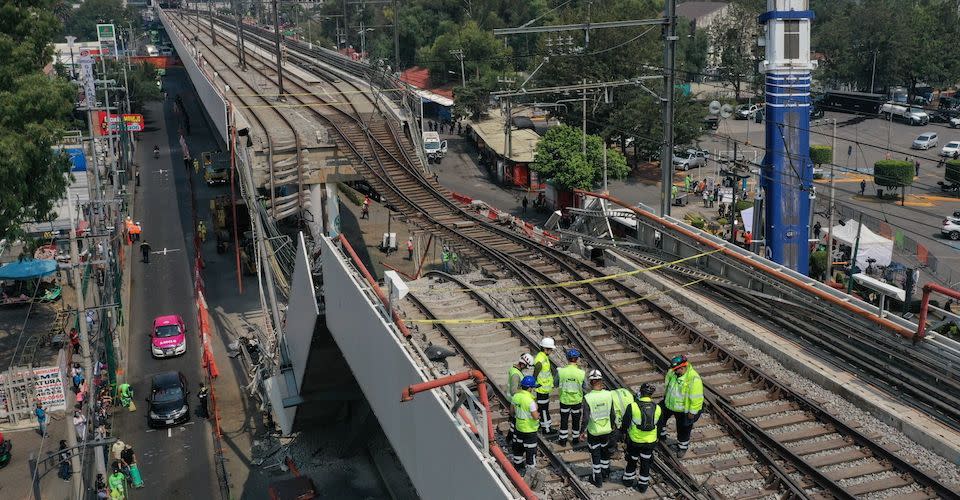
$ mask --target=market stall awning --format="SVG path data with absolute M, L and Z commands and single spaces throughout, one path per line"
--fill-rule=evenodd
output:
M 0 267 L 0 280 L 22 280 L 40 278 L 54 273 L 57 269 L 57 262 L 54 260 L 27 260 L 9 263 Z

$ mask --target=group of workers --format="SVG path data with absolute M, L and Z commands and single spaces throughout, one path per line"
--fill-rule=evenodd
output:
M 556 345 L 553 338 L 545 337 L 540 341 L 540 351 L 534 356 L 524 352 L 508 373 L 508 389 L 511 400 L 511 426 L 508 441 L 512 440 L 513 464 L 522 475 L 536 465 L 537 431 L 548 437 L 556 434 L 557 445 L 568 446 L 570 437 L 576 443 L 585 441 L 590 453 L 592 465 L 591 483 L 599 488 L 610 475 L 610 459 L 621 441 L 625 442 L 626 467 L 623 473 L 623 483 L 645 493 L 650 483 L 650 467 L 658 440 L 666 438 L 666 425 L 671 416 L 676 419 L 677 439 L 675 454 L 679 459 L 687 452 L 694 423 L 700 418 L 703 405 L 703 381 L 684 355 L 675 356 L 665 377 L 663 399 L 658 404 L 652 401 L 658 387 L 651 383 L 643 383 L 634 394 L 629 388 L 606 389 L 603 373 L 595 369 L 587 372 L 581 364 L 581 352 L 572 348 L 565 352 L 566 365 L 558 368 L 550 359 Z M 560 419 L 559 429 L 554 430 L 550 409 L 551 394 L 558 392 Z

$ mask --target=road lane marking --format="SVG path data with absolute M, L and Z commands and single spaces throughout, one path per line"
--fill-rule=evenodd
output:
M 168 428 L 167 431 L 168 429 L 168 438 L 172 437 L 172 428 Z

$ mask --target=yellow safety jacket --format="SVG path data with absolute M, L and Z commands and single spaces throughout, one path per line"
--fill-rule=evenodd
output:
M 549 358 L 545 352 L 539 351 L 534 360 L 534 365 L 535 367 L 539 365 L 540 370 L 537 376 L 537 382 L 541 387 L 536 388 L 536 392 L 543 394 L 547 394 L 551 392 L 554 387 L 554 380 L 551 368 L 551 363 Z
M 664 404 L 666 408 L 674 412 L 697 413 L 701 411 L 703 406 L 703 385 L 701 377 L 689 363 L 684 374 L 678 377 L 673 369 L 669 370 L 665 378 L 665 389 Z
M 627 431 L 630 441 L 638 444 L 653 443 L 657 441 L 658 437 L 658 431 L 656 425 L 660 418 L 662 411 L 659 405 L 652 402 L 650 397 L 642 397 L 638 401 L 631 403 L 630 415 L 631 417 L 631 423 Z M 649 430 L 642 430 L 643 426 L 649 428 Z
M 617 428 L 621 428 L 622 420 L 628 406 L 634 402 L 634 396 L 627 388 L 619 388 L 613 391 L 613 402 L 616 421 L 615 423 Z
M 608 434 L 612 432 L 612 424 L 610 416 L 614 398 L 611 391 L 605 390 L 594 390 L 584 396 L 584 400 L 589 408 L 589 420 L 587 423 L 587 431 L 589 435 L 596 436 L 600 436 Z
M 577 405 L 582 403 L 583 397 L 583 384 L 585 377 L 585 371 L 577 365 L 571 363 L 559 369 L 558 370 L 559 386 L 559 397 L 560 403 L 567 405 Z
M 514 409 L 516 431 L 525 433 L 536 432 L 539 427 L 539 423 L 537 419 L 533 418 L 530 408 L 532 404 L 535 404 L 535 400 L 532 394 L 526 390 L 521 390 L 513 395 L 512 402 Z
M 512 398 L 516 393 L 520 391 L 520 382 L 524 376 L 523 372 L 515 366 L 511 366 L 508 373 L 508 396 Z

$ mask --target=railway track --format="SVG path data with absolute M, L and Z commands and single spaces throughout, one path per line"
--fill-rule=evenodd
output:
M 322 98 L 291 74 L 287 81 L 297 90 L 289 96 L 316 114 L 328 113 L 347 150 L 354 152 L 362 165 L 360 171 L 411 223 L 440 234 L 480 268 L 506 273 L 523 286 L 532 287 L 523 297 L 522 307 L 530 314 L 556 317 L 539 324 L 538 334 L 553 336 L 563 345 L 577 346 L 615 384 L 634 388 L 644 381 L 660 381 L 669 356 L 685 352 L 704 377 L 708 406 L 696 429 L 695 443 L 678 468 L 693 477 L 695 483 L 704 482 L 722 496 L 734 498 L 765 497 L 821 497 L 854 498 L 858 496 L 891 494 L 903 498 L 953 497 L 952 491 L 839 419 L 818 409 L 816 404 L 791 391 L 712 340 L 711 335 L 644 300 L 640 292 L 617 280 L 585 281 L 605 277 L 603 271 L 554 249 L 547 248 L 472 214 L 447 198 L 447 194 L 433 181 L 424 177 L 415 159 L 403 148 L 408 144 L 391 121 L 372 115 L 361 117 L 352 101 L 347 105 Z M 514 351 L 480 363 L 489 376 L 498 381 L 518 353 Z M 574 450 L 553 450 L 567 463 L 577 464 Z M 586 311 L 574 321 L 568 311 Z M 461 351 L 472 358 L 469 347 L 461 345 Z M 555 286 L 567 282 L 578 282 L 572 286 Z

